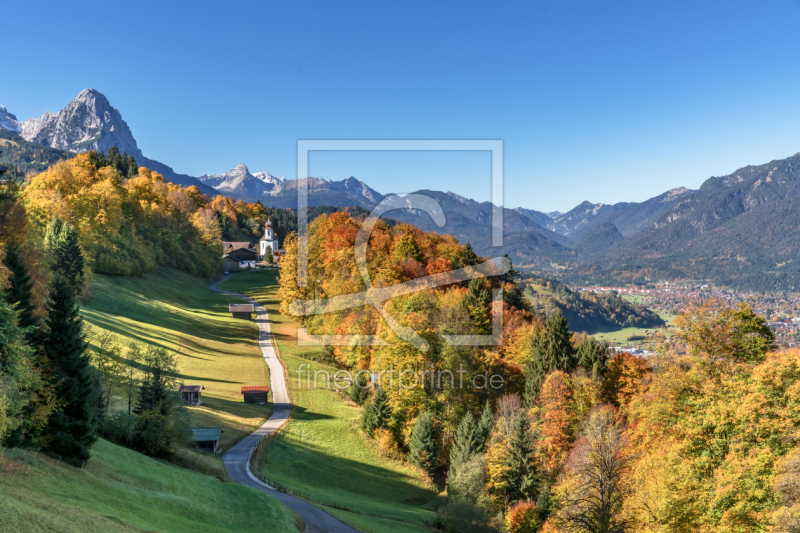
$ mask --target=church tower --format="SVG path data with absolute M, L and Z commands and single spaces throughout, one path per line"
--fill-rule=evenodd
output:
M 268 220 L 265 226 L 265 231 L 264 235 L 260 240 L 260 254 L 263 258 L 267 253 L 267 247 L 271 248 L 273 253 L 279 249 L 278 241 L 273 232 L 273 229 L 271 219 Z

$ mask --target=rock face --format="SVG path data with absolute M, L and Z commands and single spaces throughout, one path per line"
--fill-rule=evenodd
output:
M 214 196 L 219 192 L 205 185 L 193 177 L 175 172 L 171 167 L 159 162 L 145 157 L 142 153 L 128 126 L 117 109 L 113 107 L 104 95 L 93 89 L 85 89 L 63 109 L 55 113 L 48 111 L 39 117 L 20 122 L 4 107 L 0 106 L 0 128 L 9 130 L 21 135 L 27 141 L 75 153 L 85 152 L 92 149 L 106 151 L 113 146 L 135 158 L 138 164 L 162 174 L 168 181 L 185 186 L 197 186 L 202 192 Z
M 264 182 L 268 184 L 277 185 L 286 182 L 286 178 L 282 177 L 277 177 L 272 175 L 268 172 L 257 172 L 252 174 L 253 176 Z
M 17 120 L 16 116 L 8 112 L 5 106 L 0 105 L 0 128 L 4 129 L 9 130 L 15 133 L 22 133 L 22 128 Z
M 122 152 L 127 152 L 139 161 L 143 156 L 128 126 L 117 109 L 113 107 L 105 96 L 93 89 L 85 89 L 63 109 L 54 114 L 49 111 L 37 118 L 30 119 L 21 123 L 23 138 L 29 141 L 77 153 L 92 149 L 106 151 L 114 145 Z

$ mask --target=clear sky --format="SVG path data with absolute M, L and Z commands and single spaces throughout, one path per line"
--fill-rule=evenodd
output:
M 63 107 L 84 88 L 97 88 L 120 110 L 145 154 L 190 175 L 223 172 L 244 161 L 250 169 L 288 177 L 296 175 L 296 139 L 348 139 L 439 138 L 503 139 L 505 148 L 505 206 L 564 211 L 584 200 L 596 202 L 640 201 L 677 186 L 698 187 L 708 176 L 725 174 L 747 164 L 758 164 L 800 152 L 800 0 L 752 1 L 533 0 L 521 3 L 420 1 L 322 2 L 49 2 L 0 0 L 4 49 L 0 83 L 0 101 L 21 120 Z M 489 199 L 488 158 L 485 154 L 391 154 L 313 154 L 309 173 L 337 180 L 354 174 L 384 194 L 426 188 L 451 191 L 480 200 Z

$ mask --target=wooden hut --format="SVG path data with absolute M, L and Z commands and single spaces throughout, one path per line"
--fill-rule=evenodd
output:
M 244 398 L 244 403 L 255 404 L 266 404 L 269 390 L 269 386 L 245 386 L 247 387 L 242 387 L 241 392 Z
M 201 393 L 204 388 L 202 385 L 181 385 L 179 389 L 182 399 L 186 404 L 193 405 L 201 405 Z
M 221 434 L 224 431 L 220 428 L 192 428 L 191 430 L 193 434 L 193 446 L 204 451 L 215 452 L 219 449 L 219 445 Z
M 252 315 L 254 311 L 254 304 L 229 304 L 229 310 L 233 318 L 252 320 Z

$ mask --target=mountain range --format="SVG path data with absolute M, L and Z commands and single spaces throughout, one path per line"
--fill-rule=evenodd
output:
M 646 282 L 658 279 L 702 278 L 737 286 L 800 291 L 800 261 L 794 261 L 800 251 L 800 153 L 791 157 L 757 166 L 747 166 L 728 175 L 708 179 L 697 191 L 678 187 L 645 201 L 611 204 L 584 202 L 565 213 L 555 211 L 546 213 L 525 208 L 504 209 L 504 248 L 491 248 L 491 204 L 477 202 L 451 192 L 417 191 L 435 198 L 444 211 L 447 223 L 439 229 L 427 214 L 410 209 L 390 212 L 389 217 L 471 242 L 478 253 L 486 256 L 509 253 L 518 267 L 545 271 L 566 280 L 596 280 Z M 297 180 L 276 177 L 267 172 L 251 173 L 243 162 L 227 172 L 196 177 L 176 173 L 170 166 L 144 156 L 126 122 L 105 96 L 93 89 L 84 90 L 62 110 L 23 121 L 0 105 L 0 128 L 5 146 L 31 155 L 37 146 L 52 149 L 33 166 L 19 168 L 36 170 L 52 162 L 59 154 L 108 149 L 113 146 L 133 156 L 139 164 L 162 173 L 167 180 L 184 185 L 195 185 L 208 195 L 222 194 L 272 207 L 297 207 Z M 370 209 L 386 197 L 352 176 L 340 181 L 308 177 L 309 206 L 360 207 Z

